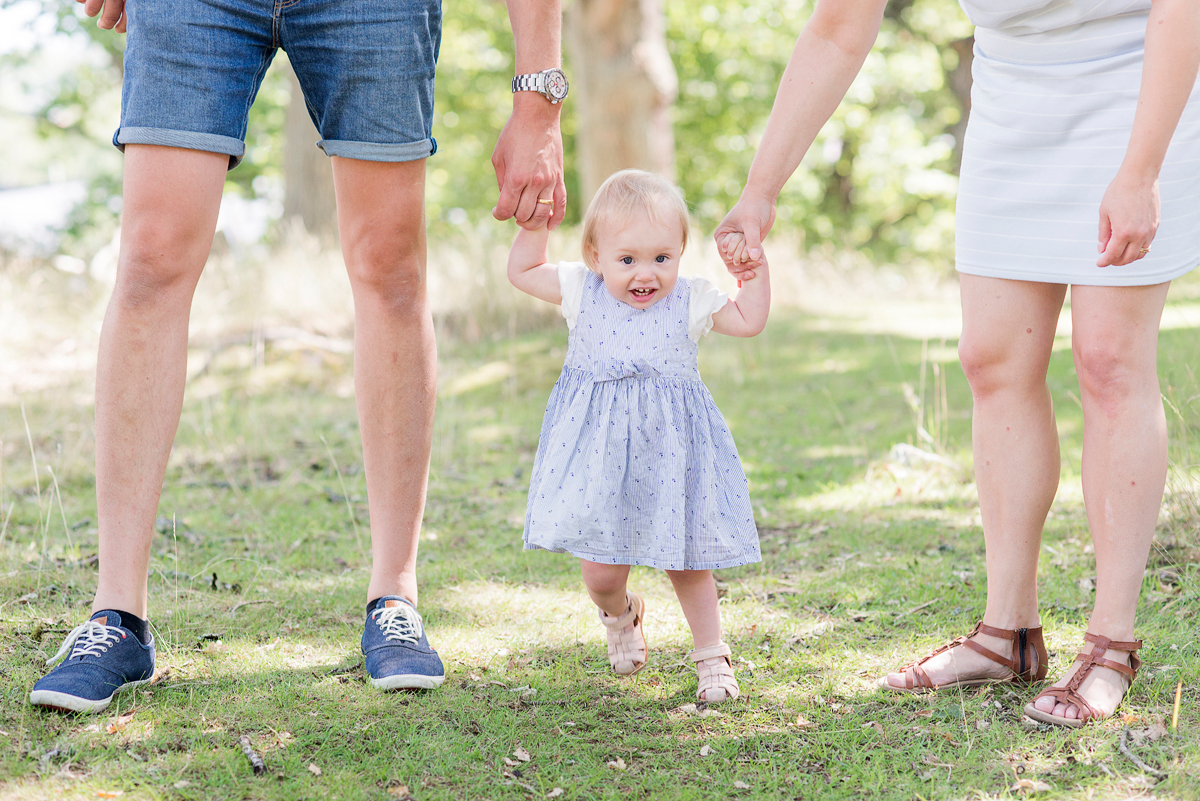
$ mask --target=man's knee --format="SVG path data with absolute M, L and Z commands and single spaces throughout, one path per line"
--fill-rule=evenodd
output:
M 348 274 L 357 295 L 367 294 L 399 313 L 406 313 L 416 310 L 424 301 L 426 289 L 425 250 L 424 231 L 420 225 L 401 223 L 394 226 L 373 228 L 364 232 L 345 247 Z
M 122 240 L 115 297 L 118 301 L 128 306 L 140 306 L 154 302 L 179 291 L 191 292 L 198 280 L 211 247 L 211 234 L 203 233 L 156 230 L 128 235 Z

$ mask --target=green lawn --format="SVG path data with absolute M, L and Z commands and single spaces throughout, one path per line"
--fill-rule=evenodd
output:
M 601 632 L 570 557 L 521 550 L 520 525 L 542 408 L 566 350 L 559 330 L 480 344 L 443 344 L 441 393 L 420 565 L 423 615 L 449 670 L 443 689 L 425 694 L 380 694 L 365 684 L 358 647 L 367 579 L 369 527 L 347 356 L 268 350 L 261 364 L 233 347 L 192 383 L 161 503 L 150 585 L 160 680 L 95 717 L 73 717 L 33 710 L 26 694 L 67 631 L 85 618 L 95 584 L 91 408 L 71 403 L 78 391 L 28 395 L 21 406 L 1 406 L 0 609 L 0 798 L 340 799 L 719 798 L 973 798 L 1037 794 L 1042 798 L 1200 798 L 1198 599 L 1197 432 L 1200 428 L 1200 341 L 1194 328 L 1163 331 L 1161 363 L 1176 469 L 1143 591 L 1140 624 L 1146 668 L 1116 719 L 1073 732 L 1034 726 L 1019 711 L 1034 689 L 989 689 L 918 698 L 883 695 L 874 678 L 973 626 L 984 604 L 983 544 L 970 468 L 970 396 L 951 342 L 859 333 L 843 322 L 784 311 L 755 340 L 709 339 L 702 348 L 702 372 L 735 435 L 747 472 L 763 545 L 764 563 L 719 573 L 724 620 L 744 696 L 716 710 L 696 710 L 687 628 L 663 574 L 636 568 L 631 581 L 649 600 L 650 665 L 630 681 L 609 672 Z M 1047 526 L 1041 568 L 1044 623 L 1056 676 L 1081 643 L 1095 570 L 1077 480 L 1082 423 L 1069 347 L 1055 351 L 1050 372 L 1064 446 L 1063 486 Z M 893 447 L 901 442 L 933 450 L 960 466 L 915 461 Z M 1122 728 L 1132 729 L 1131 752 L 1167 777 L 1160 782 L 1117 750 Z M 267 768 L 255 776 L 237 743 L 245 734 Z M 1178 683 L 1183 687 L 1177 730 L 1170 719 Z

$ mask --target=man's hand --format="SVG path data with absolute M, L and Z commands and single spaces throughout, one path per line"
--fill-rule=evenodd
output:
M 563 150 L 559 121 L 559 108 L 538 94 L 523 92 L 514 96 L 514 110 L 501 133 L 492 157 L 500 192 L 492 215 L 499 220 L 513 219 L 524 229 L 535 230 L 548 224 L 550 229 L 557 227 L 564 219 L 566 202 L 563 163 Z
M 85 13 L 90 17 L 96 17 L 99 13 L 98 27 L 108 30 L 114 30 L 119 33 L 126 33 L 127 19 L 125 12 L 126 0 L 76 0 L 76 2 L 84 5 Z

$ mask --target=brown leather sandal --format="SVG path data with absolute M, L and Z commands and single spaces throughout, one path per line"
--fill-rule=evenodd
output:
M 1047 652 L 1044 644 L 1041 627 L 1010 630 L 996 628 L 979 622 L 971 633 L 940 647 L 921 659 L 904 667 L 899 671 L 905 675 L 905 687 L 899 687 L 888 683 L 885 675 L 879 682 L 881 688 L 900 693 L 923 693 L 940 690 L 1007 682 L 1030 683 L 1043 680 L 1048 672 Z M 1012 675 L 1000 679 L 989 677 L 969 678 L 938 685 L 933 682 L 923 668 L 924 663 L 936 656 L 955 647 L 965 647 L 1008 669 Z M 1010 640 L 1013 644 L 1011 657 L 1007 658 L 984 647 L 970 639 L 978 633 Z
M 1064 687 L 1051 687 L 1043 691 L 1031 702 L 1024 707 L 1024 713 L 1032 719 L 1051 724 L 1075 728 L 1082 727 L 1090 718 L 1108 718 L 1090 705 L 1078 692 L 1080 686 L 1095 667 L 1104 667 L 1115 671 L 1127 677 L 1131 686 L 1142 663 L 1135 653 L 1144 645 L 1141 640 L 1129 642 L 1113 641 L 1108 638 L 1087 632 L 1084 636 L 1085 641 L 1093 643 L 1094 647 L 1090 653 L 1079 652 L 1074 661 L 1083 663 Z M 1033 704 L 1042 697 L 1052 697 L 1059 703 L 1077 706 L 1084 715 L 1080 718 L 1066 718 L 1038 710 Z M 1109 648 L 1130 652 L 1130 666 L 1103 657 Z

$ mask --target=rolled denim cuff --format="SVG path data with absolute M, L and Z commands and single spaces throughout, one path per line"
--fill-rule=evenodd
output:
M 385 162 L 405 162 L 427 158 L 437 152 L 436 139 L 429 138 L 410 143 L 386 144 L 353 141 L 323 140 L 316 143 L 327 155 L 366 161 Z
M 124 153 L 126 144 L 142 144 L 166 146 L 190 149 L 228 155 L 230 159 L 228 169 L 232 170 L 240 163 L 245 152 L 245 144 L 241 139 L 215 134 L 157 128 L 135 127 L 121 127 L 114 133 L 113 144 Z

